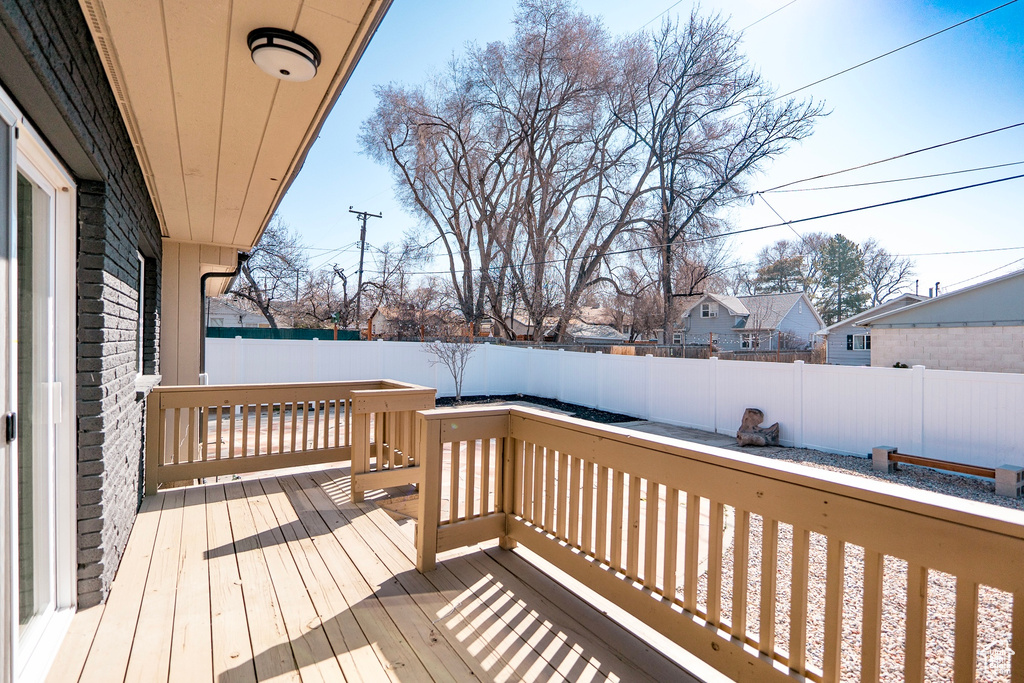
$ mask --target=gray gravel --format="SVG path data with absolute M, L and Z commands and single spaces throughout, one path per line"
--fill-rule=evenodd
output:
M 805 449 L 777 448 L 741 449 L 734 449 L 756 455 L 864 477 L 1024 511 L 1024 500 L 995 496 L 990 481 L 916 467 L 901 465 L 901 470 L 889 475 L 871 472 L 870 460 Z M 977 681 L 1010 681 L 1010 646 L 1012 595 L 982 585 L 979 596 Z M 926 681 L 952 681 L 955 604 L 955 577 L 932 570 L 929 575 L 928 619 L 926 649 Z M 881 681 L 902 681 L 905 631 L 906 562 L 888 556 L 885 560 Z M 860 681 L 863 548 L 847 544 L 845 583 L 841 681 Z M 823 653 L 826 540 L 822 535 L 811 534 L 808 610 L 808 663 L 820 671 Z M 792 526 L 780 524 L 776 609 L 776 643 L 779 650 L 788 651 L 792 534 Z M 755 639 L 759 630 L 761 519 L 752 514 L 749 546 L 748 631 Z M 731 622 L 732 542 L 723 557 L 722 604 L 723 619 Z M 706 607 L 706 574 L 700 579 L 699 598 L 701 610 Z

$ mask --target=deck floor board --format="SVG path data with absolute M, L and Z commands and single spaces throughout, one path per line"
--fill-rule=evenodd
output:
M 510 551 L 471 548 L 441 556 L 437 571 L 422 575 L 415 570 L 415 551 L 408 531 L 373 503 L 351 503 L 346 469 L 301 472 L 162 492 L 145 500 L 106 606 L 78 614 L 73 625 L 74 642 L 63 650 L 47 681 L 119 680 L 244 682 L 262 680 L 328 681 L 623 680 L 688 680 L 689 674 Z

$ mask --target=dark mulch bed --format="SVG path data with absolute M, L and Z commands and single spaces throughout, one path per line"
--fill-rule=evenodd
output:
M 608 424 L 635 421 L 641 421 L 641 418 L 619 414 L 562 402 L 557 400 L 520 394 L 513 395 L 489 396 L 464 396 L 460 405 L 483 405 L 514 401 L 524 401 L 546 407 L 567 412 L 573 417 L 604 424 Z M 448 407 L 454 405 L 454 397 L 438 397 L 436 401 L 436 407 Z

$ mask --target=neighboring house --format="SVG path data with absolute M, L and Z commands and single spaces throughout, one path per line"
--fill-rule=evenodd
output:
M 244 309 L 230 303 L 223 298 L 212 297 L 207 299 L 207 305 L 208 327 L 227 327 L 260 328 L 269 327 L 269 323 L 262 314 Z
M 591 345 L 610 344 L 622 344 L 629 341 L 629 336 L 608 325 L 587 323 L 577 319 L 573 319 L 569 323 L 566 335 L 570 343 Z M 553 328 L 545 336 L 545 340 L 556 341 Z M 558 319 L 554 319 L 551 324 L 556 324 Z
M 891 367 L 895 364 L 920 365 L 935 369 L 1024 373 L 1024 269 L 966 288 L 867 318 L 860 323 L 872 331 L 872 366 Z
M 299 169 L 320 128 L 390 3 L 377 0 L 350 0 L 326 10 L 310 0 L 281 3 L 167 3 L 108 0 L 3 0 L 0 4 L 0 302 L 1 413 L 6 416 L 0 473 L 0 682 L 44 680 L 75 609 L 105 600 L 141 502 L 147 395 L 155 383 L 192 385 L 199 382 L 203 296 L 223 293 L 239 263 L 239 252 L 251 251 Z M 305 82 L 283 82 L 255 66 L 247 41 L 250 29 L 294 25 L 322 49 L 317 76 Z
M 710 343 L 726 351 L 775 350 L 781 336 L 783 348 L 806 348 L 814 344 L 816 332 L 824 326 L 822 319 L 804 292 L 778 294 L 764 294 L 739 297 L 713 293 L 688 298 L 679 322 L 671 340 L 673 344 L 706 345 Z
M 870 329 L 861 325 L 860 322 L 885 312 L 898 309 L 926 300 L 927 297 L 906 293 L 896 298 L 838 322 L 821 330 L 817 334 L 823 339 L 826 346 L 826 363 L 831 364 L 857 366 L 871 365 L 871 338 Z

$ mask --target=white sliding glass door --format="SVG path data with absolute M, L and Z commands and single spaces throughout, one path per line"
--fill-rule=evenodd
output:
M 75 226 L 74 183 L 25 122 L 15 119 L 16 135 L 5 138 L 12 146 L 0 160 L 4 192 L 4 219 L 1 223 L 4 265 L 0 278 L 0 300 L 5 303 L 2 344 L 5 358 L 2 436 L 5 466 L 2 478 L 0 530 L 3 534 L 4 625 L 0 630 L 5 664 L 0 680 L 38 680 L 46 670 L 65 632 L 75 600 L 75 445 L 73 395 L 75 347 Z M 0 131 L 10 133 L 10 121 Z

